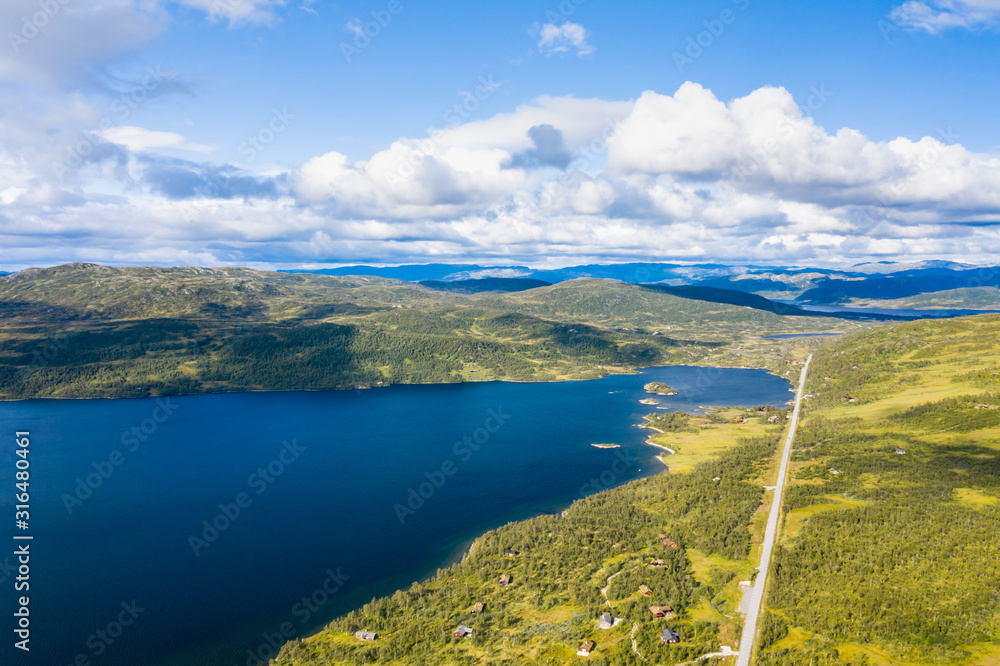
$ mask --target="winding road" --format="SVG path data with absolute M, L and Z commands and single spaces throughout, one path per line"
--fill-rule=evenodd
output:
M 782 497 L 792 445 L 795 437 L 806 378 L 812 356 L 811 354 L 802 369 L 792 418 L 782 457 L 762 546 L 761 558 L 754 586 L 744 593 L 750 595 L 736 666 L 750 666 L 767 579 L 767 578 L 779 521 Z
M 633 628 L 630 634 L 633 651 L 641 660 L 646 661 L 645 657 L 637 650 L 637 642 L 635 635 L 638 629 L 638 625 L 633 622 L 632 624 Z M 620 571 L 607 578 L 606 586 L 600 590 L 604 597 L 609 608 L 614 609 L 607 595 L 612 580 L 624 571 Z

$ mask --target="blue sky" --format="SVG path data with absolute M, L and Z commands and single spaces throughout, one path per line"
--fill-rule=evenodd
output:
M 671 260 L 835 265 L 866 260 L 955 259 L 986 263 L 1000 247 L 1000 127 L 995 112 L 1000 105 L 1000 0 L 782 3 L 747 0 L 704 2 L 463 2 L 276 0 L 11 0 L 0 13 L 0 193 L 0 269 L 83 260 L 119 264 L 237 264 L 280 267 L 353 263 L 464 262 L 563 265 L 585 261 Z

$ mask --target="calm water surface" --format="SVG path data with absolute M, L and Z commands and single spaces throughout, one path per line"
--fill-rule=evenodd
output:
M 157 400 L 33 401 L 0 403 L 0 433 L 3 455 L 0 484 L 4 520 L 13 520 L 14 431 L 31 431 L 31 574 L 32 652 L 27 656 L 12 648 L 12 545 L 0 551 L 5 639 L 0 647 L 0 664 L 67 665 L 82 656 L 95 666 L 230 666 L 259 663 L 252 653 L 268 655 L 283 623 L 302 636 L 352 608 L 418 580 L 454 558 L 472 537 L 507 522 L 557 510 L 607 484 L 616 485 L 662 470 L 638 425 L 651 408 L 639 404 L 646 381 L 664 381 L 681 392 L 660 402 L 670 409 L 694 410 L 703 405 L 783 404 L 792 397 L 788 381 L 754 370 L 670 367 L 587 382 L 405 386 L 365 391 L 207 395 Z M 618 443 L 621 449 L 595 449 L 591 443 Z M 11 544 L 12 524 L 3 539 Z

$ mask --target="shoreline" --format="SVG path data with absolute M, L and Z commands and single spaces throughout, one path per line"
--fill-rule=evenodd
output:
M 676 451 L 673 450 L 668 447 L 652 442 L 651 439 L 647 439 L 645 443 L 647 445 L 655 447 L 665 451 L 672 455 L 676 455 Z
M 147 399 L 254 393 L 308 393 L 365 391 L 410 386 L 438 386 L 483 384 L 491 382 L 513 384 L 561 384 L 571 382 L 579 382 L 596 381 L 614 376 L 628 376 L 640 374 L 648 370 L 668 368 L 715 368 L 729 370 L 762 370 L 773 376 L 787 380 L 787 378 L 766 367 L 727 366 L 723 365 L 682 363 L 674 365 L 656 365 L 636 367 L 627 372 L 609 372 L 598 377 L 534 381 L 505 379 L 466 380 L 451 382 L 413 382 L 361 387 L 341 388 L 314 388 L 274 389 L 260 388 L 225 390 L 212 390 L 184 393 L 156 394 L 141 396 L 77 396 L 73 397 L 55 396 L 0 397 L 0 403 L 42 400 L 140 400 Z

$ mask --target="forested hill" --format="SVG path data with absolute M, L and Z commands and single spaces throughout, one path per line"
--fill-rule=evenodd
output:
M 817 352 L 810 370 L 810 400 L 795 443 L 782 540 L 777 550 L 761 637 L 760 666 L 792 664 L 940 664 L 987 665 L 1000 663 L 1000 442 L 1000 316 L 981 316 L 952 320 L 897 324 L 835 342 Z
M 113 268 L 89 264 L 72 264 L 48 269 L 31 269 L 0 278 L 0 397 L 112 397 L 259 389 L 331 389 L 417 382 L 450 382 L 494 379 L 547 380 L 594 377 L 642 366 L 681 363 L 703 358 L 707 350 L 744 337 L 795 332 L 850 330 L 853 324 L 833 319 L 783 317 L 739 307 L 701 303 L 610 281 L 586 280 L 507 295 L 449 293 L 387 278 L 274 273 L 240 268 Z
M 704 340 L 731 340 L 758 335 L 770 335 L 778 333 L 848 332 L 858 330 L 859 324 L 827 317 L 785 316 L 753 307 L 711 302 L 681 296 L 662 289 L 598 279 L 577 279 L 542 288 L 502 295 L 482 295 L 476 301 L 486 307 L 509 310 L 551 319 L 584 321 L 600 326 L 621 327 Z

